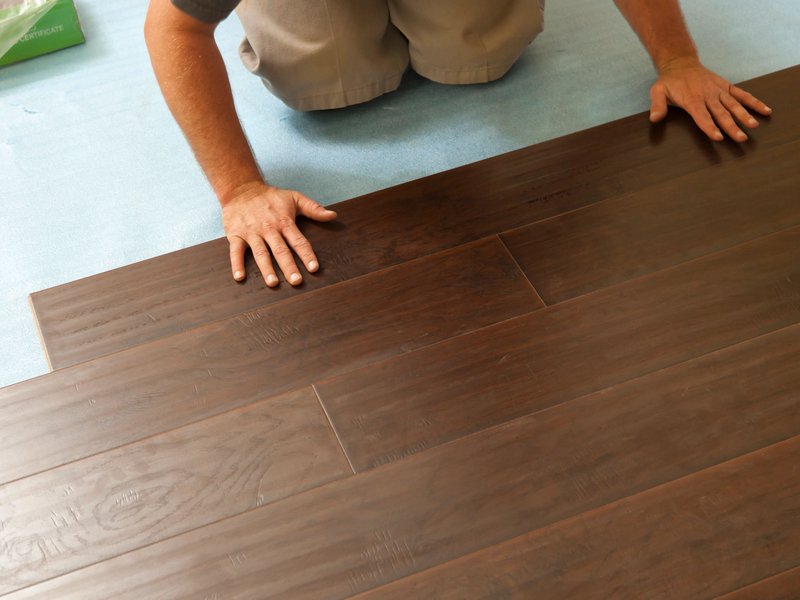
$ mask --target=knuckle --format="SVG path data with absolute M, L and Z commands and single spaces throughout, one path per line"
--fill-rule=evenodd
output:
M 272 250 L 274 255 L 278 258 L 285 258 L 292 254 L 286 246 L 280 246 Z
M 278 222 L 278 226 L 280 230 L 285 230 L 295 225 L 294 219 L 288 216 L 284 215 L 279 218 Z
M 705 113 L 705 103 L 695 100 L 691 100 L 686 103 L 686 108 L 689 112 L 696 113 L 701 113 L 699 114 Z
M 302 237 L 295 241 L 294 245 L 295 249 L 300 250 L 309 250 L 311 247 L 311 245 L 307 239 Z
M 713 118 L 707 113 L 704 113 L 696 116 L 695 120 L 699 125 L 704 126 L 713 126 L 714 124 Z

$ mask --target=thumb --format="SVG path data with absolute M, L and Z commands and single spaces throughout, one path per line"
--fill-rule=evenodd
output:
M 335 211 L 329 210 L 299 192 L 295 192 L 295 202 L 299 213 L 308 218 L 319 221 L 329 221 L 333 220 L 338 216 Z
M 659 122 L 665 118 L 667 114 L 667 99 L 665 90 L 663 84 L 657 83 L 652 86 L 650 93 L 651 100 L 650 115 L 650 121 L 653 123 Z

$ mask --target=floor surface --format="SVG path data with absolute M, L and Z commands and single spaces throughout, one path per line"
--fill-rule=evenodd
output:
M 78 0 L 88 44 L 0 70 L 0 196 L 4 205 L 0 232 L 0 386 L 47 372 L 26 298 L 32 292 L 221 236 L 221 226 L 214 198 L 164 106 L 150 72 L 141 34 L 145 0 Z M 546 29 L 507 77 L 495 84 L 465 88 L 442 87 L 409 74 L 401 90 L 369 105 L 323 114 L 296 114 L 269 96 L 238 61 L 236 46 L 241 34 L 235 18 L 222 25 L 219 33 L 242 119 L 264 170 L 275 183 L 299 189 L 328 204 L 638 112 L 647 108 L 647 93 L 653 74 L 646 55 L 609 0 L 547 0 Z M 800 4 L 792 0 L 776 0 L 769 3 L 740 3 L 733 11 L 725 0 L 698 0 L 686 3 L 687 18 L 707 64 L 732 80 L 743 80 L 800 62 Z
M 775 111 L 744 144 L 709 142 L 682 113 L 651 129 L 643 113 L 340 203 L 336 224 L 300 224 L 319 247 L 322 269 L 300 286 L 267 290 L 258 275 L 232 284 L 221 239 L 36 293 L 32 300 L 55 371 L 0 390 L 0 594 L 9 600 L 269 599 L 580 599 L 793 600 L 800 575 L 800 210 L 797 163 L 800 146 L 800 65 L 748 82 L 755 94 L 773 97 Z

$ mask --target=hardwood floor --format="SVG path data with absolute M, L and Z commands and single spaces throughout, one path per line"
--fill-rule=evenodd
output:
M 318 378 L 350 370 L 538 309 L 543 304 L 496 237 L 374 273 L 368 281 L 352 280 L 326 289 L 324 295 L 304 294 L 284 302 L 158 340 L 0 390 L 0 411 L 7 416 L 0 424 L 0 432 L 8 455 L 0 466 L 0 484 L 73 461 L 293 389 L 308 386 Z
M 669 269 L 511 320 L 366 368 L 349 372 L 317 384 L 317 389 L 355 467 L 364 469 L 558 403 L 639 376 L 796 323 L 800 323 L 800 227 Z
M 251 263 L 247 283 L 232 286 L 226 240 L 219 240 L 34 294 L 31 299 L 52 366 L 59 369 L 137 344 L 277 302 L 335 283 L 550 217 L 603 200 L 731 161 L 746 171 L 754 172 L 745 165 L 772 147 L 800 140 L 800 121 L 795 117 L 800 100 L 796 67 L 750 81 L 746 87 L 760 97 L 769 98 L 776 115 L 763 121 L 746 144 L 709 142 L 685 115 L 673 110 L 668 123 L 653 127 L 640 114 L 487 160 L 387 189 L 335 206 L 341 218 L 334 224 L 302 223 L 302 228 L 313 241 L 323 269 L 318 275 L 306 276 L 303 288 L 294 289 L 287 285 L 268 293 Z
M 14 482 L 3 489 L 3 537 L 8 549 L 0 570 L 0 592 L 5 592 L 79 568 L 291 495 L 352 473 L 312 389 L 307 388 L 241 408 Z
M 800 205 L 795 175 L 800 155 L 800 142 L 755 153 L 748 161 L 746 169 L 737 161 L 732 161 L 635 192 L 505 233 L 502 238 L 546 302 L 553 304 L 718 251 L 800 223 Z M 758 189 L 758 197 L 753 197 L 753 189 Z
M 20 598 L 46 598 L 57 592 L 61 598 L 153 598 L 165 587 L 175 599 L 219 592 L 245 598 L 343 598 L 595 509 L 754 451 L 790 439 L 790 453 L 780 452 L 781 460 L 768 475 L 772 487 L 800 487 L 800 479 L 791 472 L 800 458 L 796 436 L 800 419 L 797 407 L 797 360 L 800 355 L 800 325 L 643 378 L 540 412 L 385 466 L 352 476 L 96 565 L 27 590 Z M 800 537 L 798 518 L 800 495 L 788 494 L 785 507 L 773 506 L 759 518 Z M 758 389 L 742 389 L 740 382 L 749 376 Z M 241 564 L 231 564 L 229 556 L 247 556 Z M 136 585 L 132 587 L 125 574 L 136 571 Z M 605 561 L 607 552 L 603 548 L 595 558 Z M 755 487 L 761 508 L 766 500 Z M 538 560 L 550 561 L 550 555 L 543 553 Z M 743 520 L 744 536 L 751 520 Z
M 588 599 L 625 598 L 705 598 L 748 583 L 765 574 L 778 573 L 800 561 L 800 480 L 783 476 L 800 462 L 800 436 L 610 504 L 445 565 L 359 597 L 389 599 L 426 598 L 454 599 L 471 598 L 584 598 Z
M 745 145 L 707 143 L 683 115 L 652 128 L 642 114 L 340 204 L 338 224 L 304 224 L 325 269 L 298 289 L 266 290 L 254 270 L 242 286 L 231 282 L 224 242 L 219 240 L 35 294 L 31 298 L 54 372 L 0 391 L 0 595 L 9 599 L 314 599 L 630 598 L 795 600 L 800 597 L 800 91 L 800 66 L 749 82 L 776 110 Z
M 749 585 L 730 593 L 720 597 L 720 600 L 761 600 L 765 599 L 774 600 L 794 600 L 797 596 L 797 590 L 800 590 L 800 566 L 776 575 Z

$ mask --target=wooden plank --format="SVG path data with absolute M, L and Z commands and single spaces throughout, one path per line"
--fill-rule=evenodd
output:
M 0 390 L 0 438 L 4 455 L 0 468 L 0 484 L 201 419 L 278 393 L 308 385 L 318 378 L 333 375 L 527 313 L 543 305 L 500 241 L 495 237 L 341 284 L 311 294 L 156 341 Z
M 719 597 L 719 600 L 797 600 L 800 583 L 800 566 L 765 579 Z
M 334 224 L 302 223 L 302 227 L 314 244 L 324 271 L 308 277 L 302 289 L 267 290 L 250 264 L 251 280 L 239 286 L 231 281 L 225 239 L 215 241 L 33 294 L 32 301 L 53 367 L 61 368 L 268 304 L 280 302 L 315 289 L 529 223 L 710 166 L 730 161 L 749 160 L 765 149 L 800 138 L 800 91 L 796 83 L 800 66 L 748 81 L 747 88 L 768 100 L 775 110 L 773 118 L 765 120 L 746 145 L 709 143 L 684 114 L 672 110 L 668 125 L 651 126 L 641 114 L 398 186 L 337 205 L 341 220 Z
M 729 162 L 616 198 L 506 233 L 501 237 L 547 304 L 559 302 L 715 252 L 755 238 L 800 224 L 799 175 L 800 141 L 759 152 L 746 161 Z
M 783 570 L 800 559 L 800 436 L 773 446 L 529 534 L 380 589 L 358 596 L 359 600 L 424 598 L 449 599 L 554 599 L 574 598 L 605 600 L 609 598 L 708 598 Z M 789 598 L 796 599 L 799 588 L 795 587 Z
M 38 316 L 33 303 L 32 297 L 28 295 L 28 303 L 33 315 L 34 325 L 36 329 L 37 338 L 43 351 L 44 357 L 49 370 L 53 371 L 53 366 L 49 357 L 45 341 L 38 318 Z
M 800 383 L 800 326 L 795 326 L 576 400 L 377 469 L 355 475 L 12 594 L 8 600 L 27 598 L 91 599 L 186 598 L 344 598 L 518 536 L 796 435 L 800 427 L 797 390 Z M 757 487 L 761 509 L 766 498 L 775 505 L 774 517 L 781 523 L 788 499 L 799 502 L 797 474 L 783 464 L 777 474 L 765 470 L 763 496 Z M 789 563 L 792 553 L 779 559 Z
M 0 560 L 0 595 L 246 511 L 342 477 L 352 473 L 312 388 L 306 388 L 171 431 L 0 487 L 3 551 Z
M 469 335 L 318 383 L 317 390 L 356 470 L 367 469 L 555 404 L 712 351 L 800 321 L 800 228 L 794 228 L 678 267 L 611 287 Z

